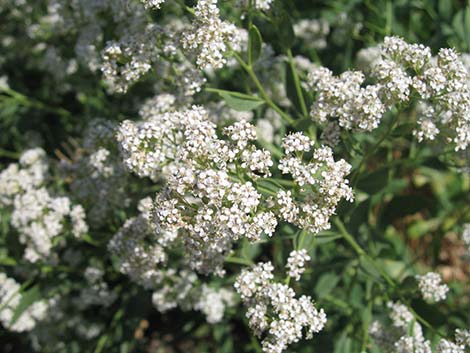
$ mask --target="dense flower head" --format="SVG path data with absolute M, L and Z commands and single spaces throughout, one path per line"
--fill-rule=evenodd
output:
M 326 312 L 332 322 L 318 346 L 387 353 L 469 353 L 470 330 L 454 328 L 466 319 L 468 299 L 458 297 L 470 250 L 470 226 L 465 202 L 470 166 L 470 55 L 406 41 L 413 37 L 431 43 L 444 40 L 462 49 L 458 20 L 467 18 L 464 10 L 439 5 L 437 17 L 450 19 L 455 32 L 439 26 L 446 21 L 425 21 L 430 30 L 414 32 L 416 20 L 406 23 L 393 16 L 394 29 L 406 28 L 407 39 L 387 35 L 380 44 L 373 41 L 391 29 L 378 27 L 376 8 L 359 1 L 353 6 L 267 0 L 177 0 L 0 0 L 0 17 L 3 21 L 0 33 L 0 121 L 0 324 L 7 352 L 20 347 L 39 352 L 155 350 L 240 351 L 253 349 L 269 353 L 312 350 L 311 343 L 299 343 L 326 328 Z M 452 276 L 453 295 L 439 274 L 433 272 L 406 278 L 426 263 L 431 252 L 437 256 L 446 281 Z M 446 322 L 427 320 L 421 309 L 438 303 L 435 309 L 450 316 Z M 429 235 L 410 244 L 405 233 L 421 233 L 425 228 L 444 242 L 428 242 Z M 424 197 L 434 201 L 431 210 L 400 206 Z M 424 0 L 422 6 L 413 6 L 413 19 L 434 15 Z M 184 317 L 183 336 L 169 332 L 180 323 L 180 311 L 195 311 Z M 238 342 L 240 325 L 246 325 L 256 337 Z M 387 2 L 385 17 L 403 10 L 398 3 Z M 411 265 L 407 251 L 418 244 L 424 245 Z M 363 42 L 373 46 L 357 51 L 355 66 L 351 56 Z
M 230 43 L 235 49 L 239 44 L 240 40 L 235 26 L 228 22 L 221 20 L 219 14 L 219 9 L 217 6 L 217 0 L 198 0 L 197 4 L 194 10 L 195 19 L 190 28 L 183 32 L 181 40 L 182 47 L 186 50 L 195 53 L 197 66 L 202 69 L 206 69 L 211 68 L 218 69 L 224 66 L 226 62 L 224 55 L 228 50 L 226 43 Z
M 247 308 L 246 316 L 250 327 L 259 338 L 263 337 L 262 346 L 263 351 L 268 353 L 284 351 L 291 344 L 298 341 L 303 337 L 312 338 L 313 334 L 322 330 L 326 322 L 326 315 L 322 309 L 318 310 L 313 304 L 310 297 L 304 295 L 297 299 L 294 290 L 287 285 L 276 282 L 272 273 L 274 269 L 270 262 L 257 264 L 249 269 L 244 269 L 236 279 L 235 288 L 240 295 Z
M 435 302 L 441 301 L 445 299 L 446 295 L 449 290 L 448 286 L 446 284 L 442 284 L 442 278 L 438 273 L 430 272 L 424 275 L 417 275 L 416 278 L 418 281 L 418 285 L 420 290 L 423 297 L 426 301 Z
M 42 260 L 49 260 L 55 256 L 52 252 L 53 240 L 59 236 L 70 233 L 78 239 L 88 232 L 88 226 L 85 220 L 85 209 L 80 205 L 74 205 L 67 196 L 55 196 L 48 191 L 45 177 L 48 173 L 49 166 L 45 158 L 45 152 L 39 148 L 25 151 L 20 158 L 19 164 L 12 164 L 0 174 L 0 200 L 7 206 L 11 207 L 11 225 L 19 232 L 19 242 L 25 245 L 24 258 L 31 262 Z
M 305 270 L 305 263 L 311 259 L 308 254 L 306 249 L 299 250 L 294 250 L 290 253 L 288 258 L 286 267 L 288 270 L 287 274 L 292 278 L 298 281 Z
M 312 119 L 322 122 L 326 122 L 328 118 L 338 118 L 339 124 L 342 128 L 348 129 L 373 130 L 378 126 L 385 111 L 385 107 L 379 96 L 381 86 L 375 85 L 370 85 L 362 87 L 365 79 L 364 75 L 358 71 L 347 71 L 337 77 L 333 75 L 327 68 L 319 67 L 309 73 L 308 81 L 311 88 L 318 93 L 317 99 L 313 104 L 311 108 L 311 115 Z
M 390 310 L 389 317 L 392 326 L 385 328 L 379 321 L 374 321 L 370 327 L 369 332 L 377 345 L 384 351 L 395 353 L 409 353 L 416 352 L 431 353 L 430 342 L 424 339 L 421 325 L 415 319 L 413 315 L 405 305 L 399 302 L 388 302 L 386 307 Z
M 306 45 L 316 49 L 322 49 L 326 47 L 327 43 L 326 38 L 330 32 L 330 27 L 329 23 L 325 20 L 320 18 L 321 19 L 302 19 L 294 24 L 293 28 L 296 36 L 304 40 L 304 42 Z
M 161 6 L 165 1 L 166 0 L 141 0 L 145 8 L 150 9 L 159 9 Z
M 101 70 L 111 92 L 125 93 L 131 85 L 138 81 L 141 77 L 151 69 L 153 64 L 158 59 L 160 52 L 159 48 L 155 44 L 162 32 L 157 26 L 151 26 L 143 33 L 129 35 L 120 39 L 119 41 L 109 41 L 104 49 L 102 54 L 103 62 Z
M 45 300 L 35 302 L 24 311 L 22 313 L 13 323 L 13 319 L 17 308 L 20 304 L 23 295 L 20 292 L 20 285 L 12 278 L 7 277 L 6 273 L 0 273 L 0 306 L 3 310 L 0 310 L 0 321 L 3 326 L 11 331 L 20 332 L 30 331 L 34 328 L 38 321 L 42 320 L 47 316 L 48 304 Z
M 270 175 L 270 168 L 273 164 L 269 151 L 257 149 L 251 142 L 257 138 L 255 127 L 243 120 L 234 123 L 223 130 L 226 139 L 219 138 L 214 125 L 209 119 L 208 112 L 201 107 L 194 106 L 188 109 L 152 115 L 149 119 L 140 123 L 125 121 L 121 126 L 118 136 L 127 166 L 141 176 L 149 176 L 156 180 L 164 167 L 167 188 L 155 198 L 154 218 L 157 228 L 190 233 L 185 239 L 185 247 L 193 257 L 191 261 L 193 268 L 205 271 L 216 268 L 218 273 L 223 273 L 220 267 L 224 255 L 230 250 L 232 243 L 241 237 L 245 237 L 252 241 L 259 240 L 262 234 L 270 236 L 274 233 L 277 223 L 276 217 L 252 182 Z M 254 181 L 241 181 L 240 173 Z
M 343 198 L 349 201 L 353 201 L 353 195 L 346 176 L 352 167 L 344 160 L 334 161 L 333 152 L 329 147 L 323 146 L 313 150 L 313 155 L 309 163 L 291 152 L 296 151 L 305 151 L 314 143 L 308 142 L 308 138 L 300 133 L 287 136 L 284 140 L 284 147 L 287 153 L 285 157 L 280 160 L 279 169 L 284 174 L 290 174 L 295 182 L 301 189 L 300 195 L 295 200 L 289 191 L 280 190 L 277 195 L 277 202 L 281 218 L 313 233 L 317 233 L 330 228 L 329 219 L 335 212 L 336 206 Z
M 414 132 L 420 142 L 425 139 L 433 140 L 440 135 L 445 136 L 445 143 L 452 141 L 455 150 L 465 150 L 470 143 L 469 99 L 470 95 L 468 72 L 459 55 L 452 49 L 441 49 L 436 57 L 432 57 L 430 48 L 420 44 L 410 44 L 398 37 L 386 37 L 382 45 L 359 53 L 361 68 L 377 82 L 365 85 L 365 75 L 359 71 L 347 71 L 335 77 L 330 70 L 324 67 L 311 67 L 308 78 L 309 86 L 317 95 L 310 112 L 312 119 L 324 123 L 329 119 L 337 119 L 342 129 L 370 131 L 378 127 L 384 114 L 395 106 L 415 101 L 423 106 L 417 120 L 417 127 Z

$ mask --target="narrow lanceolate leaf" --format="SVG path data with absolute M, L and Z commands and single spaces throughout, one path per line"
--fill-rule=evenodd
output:
M 229 107 L 235 110 L 240 111 L 248 111 L 252 110 L 265 103 L 261 98 L 237 92 L 232 91 L 222 90 L 211 88 L 207 88 L 206 91 L 211 92 L 218 93 L 225 101 Z
M 250 26 L 249 35 L 248 57 L 248 64 L 251 66 L 259 57 L 261 52 L 262 44 L 262 38 L 260 33 L 258 29 L 255 25 Z
M 470 5 L 467 5 L 465 9 L 463 25 L 464 27 L 464 39 L 466 43 L 466 49 L 469 50 L 470 48 Z
M 32 304 L 41 299 L 41 294 L 38 286 L 35 286 L 22 293 L 21 299 L 19 305 L 16 307 L 9 325 L 14 325 L 15 323 L 21 316 Z

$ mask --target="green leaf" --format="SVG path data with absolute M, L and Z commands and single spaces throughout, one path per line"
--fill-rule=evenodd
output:
M 357 187 L 361 190 L 371 195 L 377 193 L 387 186 L 388 182 L 388 168 L 382 168 L 367 174 L 360 179 L 357 184 Z
M 261 52 L 262 44 L 262 38 L 260 33 L 258 29 L 255 25 L 251 25 L 249 32 L 248 58 L 248 64 L 251 66 L 259 57 Z
M 470 12 L 468 5 L 465 10 L 460 10 L 454 17 L 452 21 L 452 27 L 456 34 L 460 40 L 460 41 L 464 42 L 468 44 L 468 40 L 470 40 L 466 38 L 467 29 L 466 28 L 466 24 L 470 19 L 469 10 Z
M 418 289 L 418 285 L 416 280 L 414 276 L 408 276 L 401 282 L 400 289 L 401 291 L 410 292 L 414 292 Z
M 383 212 L 385 224 L 390 224 L 395 220 L 403 217 L 408 215 L 412 215 L 421 211 L 428 210 L 433 206 L 433 202 L 430 198 L 418 195 L 401 195 L 395 197 L 388 203 Z
M 412 306 L 415 311 L 424 319 L 434 326 L 439 326 L 445 324 L 447 321 L 447 317 L 443 313 L 439 311 L 438 307 L 434 304 L 427 304 L 424 300 L 420 299 L 412 300 Z
M 247 99 L 240 98 L 229 94 L 223 93 L 221 94 L 220 94 L 224 99 L 229 107 L 230 107 L 235 110 L 240 111 L 249 111 L 254 109 L 263 104 L 265 102 L 261 100 Z
M 450 19 L 450 16 L 451 18 L 453 8 L 452 7 L 452 1 L 448 0 L 439 0 L 438 3 L 438 11 L 441 16 L 446 19 Z
M 341 238 L 343 237 L 335 232 L 323 232 L 319 234 L 314 236 L 315 238 L 315 243 L 318 244 L 323 244 L 331 242 L 337 239 Z
M 240 111 L 248 111 L 252 110 L 265 103 L 263 100 L 257 97 L 245 94 L 238 92 L 223 90 L 212 88 L 206 88 L 206 91 L 211 92 L 218 93 L 225 101 L 229 107 L 235 110 Z
M 289 63 L 286 63 L 285 72 L 285 83 L 287 96 L 297 110 L 298 112 L 302 112 L 302 109 L 299 96 L 297 92 L 296 84 L 295 82 L 295 78 L 293 77 L 293 73 Z M 299 89 L 305 101 L 306 95 L 305 90 L 299 85 Z M 312 119 L 304 119 L 307 120 L 310 127 L 312 124 Z
M 274 24 L 278 30 L 277 34 L 278 38 L 278 42 L 276 44 L 280 46 L 283 51 L 285 51 L 293 46 L 295 41 L 295 35 L 291 21 L 287 12 L 283 11 L 280 15 L 275 18 Z
M 12 318 L 9 325 L 13 325 L 29 307 L 35 302 L 41 299 L 41 294 L 38 286 L 34 286 L 25 292 L 22 293 L 21 299 L 13 314 Z
M 340 279 L 335 273 L 330 272 L 325 274 L 321 276 L 316 285 L 314 290 L 317 297 L 318 298 L 322 298 L 327 295 L 335 288 L 338 283 Z
M 350 353 L 351 351 L 352 340 L 347 335 L 347 331 L 343 331 L 341 335 L 339 340 L 335 343 L 334 353 Z
M 466 43 L 466 48 L 467 50 L 470 49 L 470 7 L 468 4 L 465 9 L 464 16 L 463 27 L 464 25 L 464 39 Z
M 366 257 L 361 257 L 360 260 L 360 270 L 365 274 L 372 277 L 374 279 L 379 282 L 382 282 L 382 277 L 380 273 L 375 267 L 371 260 Z
M 0 265 L 5 266 L 15 266 L 17 263 L 15 259 L 10 257 L 4 257 L 0 258 Z
M 415 239 L 428 234 L 433 231 L 434 231 L 438 228 L 441 223 L 441 220 L 437 218 L 432 218 L 434 219 L 425 220 L 421 220 L 416 222 L 409 226 L 408 230 L 408 234 L 413 238 Z

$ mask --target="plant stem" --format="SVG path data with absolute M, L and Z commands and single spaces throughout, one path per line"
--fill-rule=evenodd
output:
M 237 61 L 248 74 L 254 83 L 258 90 L 261 96 L 268 106 L 274 110 L 288 123 L 292 125 L 295 123 L 294 119 L 286 113 L 273 102 L 267 94 L 252 68 L 252 67 L 247 64 L 236 52 L 232 50 L 232 52 Z
M 368 259 L 374 267 L 381 275 L 388 284 L 393 287 L 396 287 L 396 284 L 394 282 L 377 262 L 369 255 L 365 252 L 362 248 L 355 240 L 353 236 L 349 234 L 341 220 L 337 217 L 333 218 L 333 223 L 335 224 L 343 238 L 347 241 L 360 257 L 363 257 Z
M 397 286 L 394 282 L 376 261 L 365 252 L 355 240 L 353 236 L 348 233 L 344 225 L 341 220 L 337 216 L 332 220 L 337 227 L 344 239 L 350 244 L 360 257 L 364 257 L 368 259 L 375 268 L 389 285 L 395 288 Z M 400 301 L 407 306 L 407 307 L 416 319 L 425 326 L 441 337 L 446 337 L 442 333 L 437 330 L 427 321 L 418 314 L 411 306 L 406 304 L 406 298 L 399 296 Z
M 395 115 L 392 119 L 392 120 L 384 134 L 381 137 L 368 151 L 363 157 L 360 162 L 356 170 L 351 183 L 354 188 L 356 186 L 359 179 L 359 175 L 362 168 L 362 167 L 369 157 L 375 153 L 375 152 L 380 146 L 385 139 L 386 139 L 393 128 L 398 119 L 398 115 Z
M 290 47 L 287 51 L 289 64 L 293 77 L 297 95 L 298 97 L 301 110 L 304 117 L 308 117 L 308 112 L 306 104 L 304 98 L 298 74 L 295 66 L 294 59 Z
M 243 265 L 252 266 L 253 264 L 253 262 L 251 260 L 243 258 L 229 256 L 227 257 L 226 257 L 224 261 L 228 263 L 239 264 Z
M 14 152 L 6 150 L 0 148 L 0 157 L 5 157 L 13 159 L 19 159 L 20 155 L 20 153 L 16 152 Z

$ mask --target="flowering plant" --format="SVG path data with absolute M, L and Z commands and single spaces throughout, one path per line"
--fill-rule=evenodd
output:
M 3 351 L 72 352 L 203 352 L 470 353 L 470 73 L 470 6 L 454 1 L 337 0 L 323 4 L 276 0 L 39 0 L 3 0 L 0 7 L 0 166 L 0 335 Z

